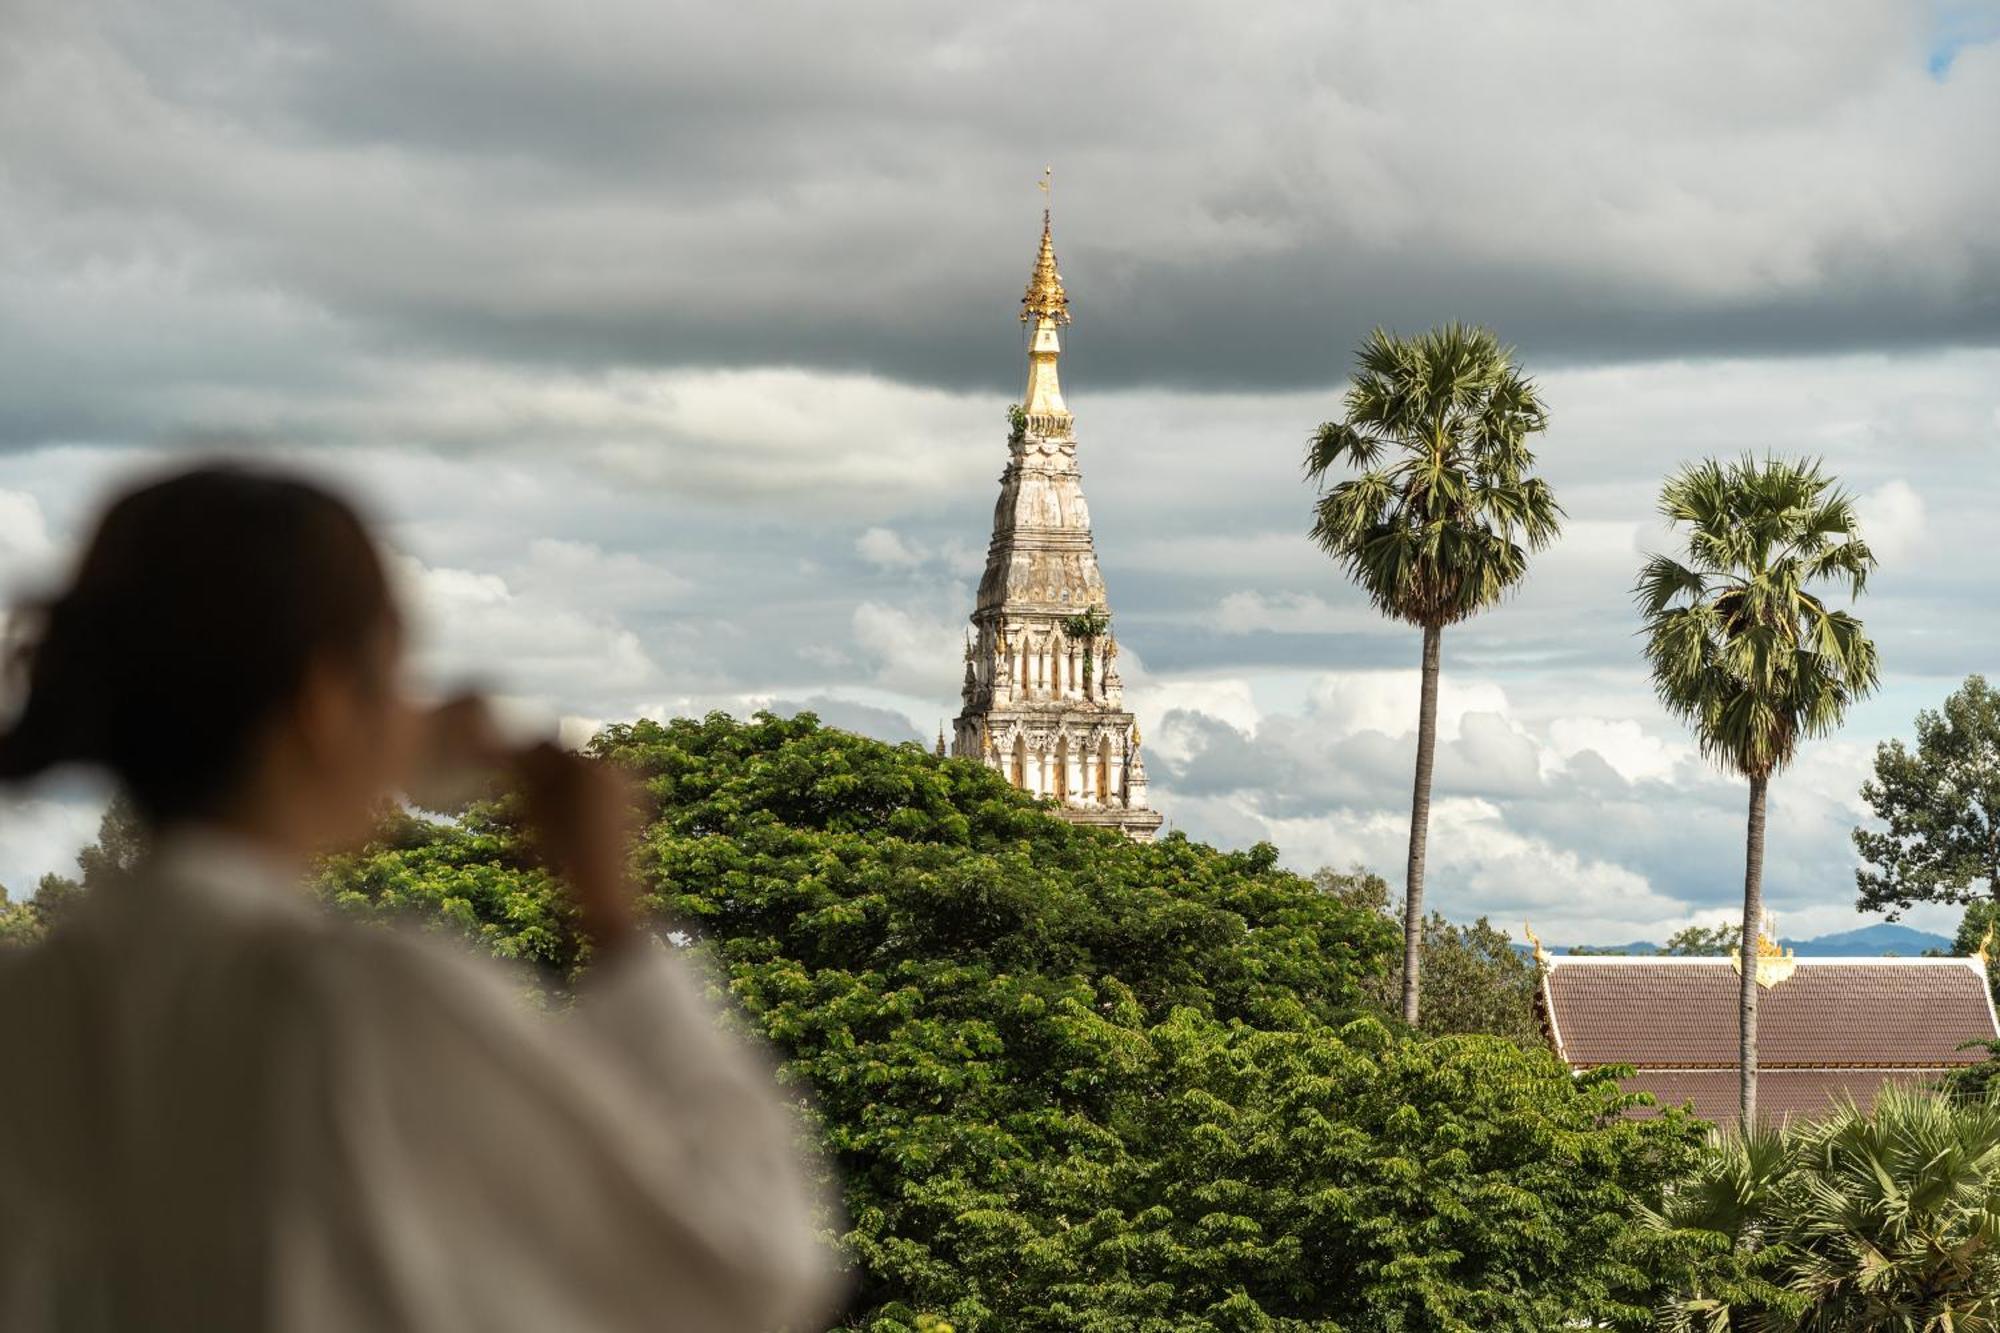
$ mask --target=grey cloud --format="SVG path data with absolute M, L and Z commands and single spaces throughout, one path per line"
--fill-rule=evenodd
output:
M 1846 0 L 1812 23 L 1708 0 L 1639 18 L 1632 8 L 1429 5 L 759 6 L 376 3 L 337 5 L 15 0 L 0 36 L 0 485 L 32 494 L 65 549 L 104 479 L 193 435 L 278 439 L 368 491 L 396 546 L 510 610 L 469 619 L 456 663 L 524 644 L 514 689 L 582 718 L 838 699 L 845 725 L 902 740 L 953 706 L 957 661 L 930 662 L 928 640 L 967 612 L 966 551 L 983 545 L 1021 353 L 1013 311 L 1036 226 L 1033 175 L 1056 162 L 1058 240 L 1078 312 L 1063 363 L 1120 638 L 1158 680 L 1268 681 L 1276 694 L 1318 671 L 1413 667 L 1415 633 L 1379 620 L 1308 541 L 1299 455 L 1366 325 L 1482 317 L 1520 344 L 1556 411 L 1540 458 L 1572 521 L 1515 598 L 1446 635 L 1447 671 L 1503 682 L 1530 735 L 1594 690 L 1590 711 L 1666 733 L 1635 661 L 1628 593 L 1660 476 L 1685 457 L 1747 449 L 1819 454 L 1858 491 L 1905 485 L 1920 508 L 1862 606 L 1891 676 L 1848 734 L 1887 736 L 2000 650 L 1987 550 L 2000 426 L 1993 350 L 1912 350 L 2000 334 L 2000 178 L 1982 168 L 2000 112 L 2000 45 L 1966 47 L 1941 81 L 1926 72 L 1925 10 Z M 1681 904 L 1724 903 L 1735 890 L 1739 795 L 1727 783 L 1631 782 L 1584 754 L 1537 788 L 1511 731 L 1477 728 L 1444 756 L 1446 788 L 1543 846 L 1639 867 Z M 1243 734 L 1184 713 L 1200 762 L 1160 764 L 1162 803 L 1185 828 L 1308 842 L 1313 819 L 1393 817 L 1409 781 L 1400 737 Z M 1786 838 L 1772 885 L 1782 902 L 1846 903 L 1845 843 L 1833 824 Z M 894 671 L 853 620 L 864 602 L 906 613 L 909 651 Z M 881 524 L 923 560 L 871 565 L 855 541 Z M 1797 802 L 1824 813 L 1858 778 L 1851 757 Z
M 1941 81 L 1924 70 L 1925 11 L 1849 3 L 1809 27 L 1720 5 L 1688 5 L 1640 30 L 1634 11 L 1508 11 L 1506 22 L 1418 5 L 1294 5 L 1247 14 L 1207 6 L 756 6 L 514 3 L 469 10 L 419 3 L 146 6 L 26 2 L 0 50 L 8 164 L 0 317 L 31 350 L 7 386 L 14 443 L 115 433 L 126 380 L 335 384 L 355 350 L 563 366 L 807 365 L 1004 392 L 1016 369 L 1011 307 L 1033 243 L 1033 173 L 1057 159 L 1062 251 L 1079 312 L 1071 357 L 1095 384 L 1172 383 L 1212 389 L 1329 383 L 1366 327 L 1483 318 L 1548 362 L 1994 341 L 2000 326 L 2000 179 L 1972 169 L 2000 112 L 2000 48 L 1966 47 Z
M 1569 757 L 1544 776 L 1536 768 L 1546 744 L 1493 714 L 1469 713 L 1457 738 L 1441 741 L 1434 799 L 1430 885 L 1434 903 L 1456 917 L 1488 912 L 1506 921 L 1529 915 L 1544 923 L 1622 922 L 1632 927 L 1726 912 L 1741 903 L 1744 787 L 1699 765 L 1684 765 L 1671 780 L 1630 780 L 1589 750 Z M 1327 719 L 1309 709 L 1302 715 L 1270 715 L 1248 736 L 1213 718 L 1181 710 L 1166 717 L 1153 763 L 1157 801 L 1196 836 L 1274 839 L 1296 864 L 1365 862 L 1392 876 L 1400 867 L 1412 756 L 1412 736 L 1372 732 L 1303 740 L 1327 729 Z M 1843 759 L 1822 754 L 1814 771 L 1781 776 L 1775 785 L 1765 894 L 1773 910 L 1841 914 L 1852 908 L 1852 859 L 1846 836 L 1854 818 L 1839 796 Z M 1593 895 L 1549 896 L 1564 873 L 1596 886 Z M 1484 821 L 1447 813 L 1468 800 L 1492 811 Z

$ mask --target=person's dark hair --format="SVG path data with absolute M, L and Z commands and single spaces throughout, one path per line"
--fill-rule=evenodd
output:
M 15 616 L 3 667 L 20 707 L 9 728 L 0 732 L 0 780 L 24 780 L 70 762 L 101 766 L 115 776 L 147 822 L 153 825 L 211 813 L 235 791 L 259 733 L 294 700 L 313 664 L 341 657 L 359 663 L 396 612 L 380 558 L 359 516 L 347 503 L 314 484 L 273 472 L 228 464 L 198 467 L 133 489 L 116 499 L 100 521 L 68 590 Z

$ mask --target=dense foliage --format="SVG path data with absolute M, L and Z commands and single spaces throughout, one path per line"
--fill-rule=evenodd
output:
M 1960 1049 L 1972 1050 L 1984 1049 L 1987 1057 L 1976 1064 L 1958 1067 L 1945 1076 L 1938 1085 L 1943 1094 L 1961 1101 L 1985 1101 L 2000 1094 L 2000 1040 L 1968 1043 Z
M 1683 928 L 1670 936 L 1660 950 L 1663 956 L 1690 957 L 1728 956 L 1739 951 L 1741 943 L 1741 926 L 1736 924 L 1705 926 L 1695 924 Z
M 1712 1141 L 1696 1171 L 1672 1192 L 1656 1222 L 1669 1244 L 1711 1256 L 1666 1306 L 1667 1329 L 1769 1333 L 1991 1333 L 2000 1328 L 2000 1102 L 1959 1100 L 1891 1086 L 1867 1113 L 1850 1106 L 1824 1119 Z
M 1852 837 L 1864 864 L 1856 873 L 1860 911 L 1885 911 L 1891 921 L 1912 905 L 1931 902 L 1962 903 L 2000 900 L 2000 694 L 1975 674 L 1945 700 L 1942 711 L 1923 710 L 1917 715 L 1915 750 L 1894 739 L 1877 746 L 1873 776 L 1860 790 L 1881 827 L 1856 829 Z
M 1482 916 L 1469 925 L 1455 924 L 1433 910 L 1425 919 L 1421 947 L 1424 998 L 1417 1029 L 1428 1035 L 1488 1034 L 1507 1037 L 1526 1047 L 1539 1047 L 1546 1041 L 1534 1004 L 1540 975 L 1532 956 L 1516 948 L 1510 936 Z M 1348 903 L 1399 920 L 1401 912 L 1389 902 L 1389 886 L 1380 876 L 1361 869 L 1345 872 L 1323 869 L 1312 878 L 1316 887 Z M 1381 1010 L 1394 1012 L 1401 992 L 1401 959 L 1393 957 L 1387 973 L 1363 985 Z
M 96 841 L 82 849 L 77 856 L 78 875 L 73 877 L 54 872 L 43 874 L 30 898 L 17 902 L 0 886 L 0 948 L 25 946 L 36 941 L 74 910 L 85 892 L 98 887 L 133 864 L 144 847 L 144 834 L 132 805 L 122 797 L 113 798 L 101 819 Z
M 803 1089 L 849 1214 L 842 1242 L 857 1290 L 844 1328 L 895 1333 L 934 1313 L 966 1333 L 988 1330 L 1543 1330 L 1586 1318 L 1641 1328 L 1660 1281 L 1635 1209 L 1691 1151 L 1697 1131 L 1677 1116 L 1642 1123 L 1616 1116 L 1627 1101 L 1607 1077 L 1574 1078 L 1549 1054 L 1490 1037 L 1410 1039 L 1369 1011 L 1395 942 L 1392 924 L 1277 868 L 1269 846 L 1226 854 L 1174 836 L 1148 847 L 1058 821 L 986 769 L 821 728 L 810 718 L 715 718 L 610 728 L 595 748 L 644 775 L 655 809 L 637 859 L 654 909 L 682 929 Z M 560 899 L 523 853 L 504 804 L 445 826 L 401 820 L 378 848 L 329 868 L 330 891 L 353 911 L 423 909 L 500 953 L 536 962 L 555 986 L 585 964 Z

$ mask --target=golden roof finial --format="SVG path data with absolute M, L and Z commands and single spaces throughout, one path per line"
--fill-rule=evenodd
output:
M 1057 365 L 1061 349 L 1059 328 L 1070 323 L 1068 300 L 1057 266 L 1052 237 L 1051 211 L 1045 206 L 1043 230 L 1037 260 L 1021 304 L 1021 322 L 1031 325 L 1028 350 L 1029 366 L 1021 409 L 1025 415 L 1024 430 L 1010 440 L 1010 448 L 1050 448 L 1056 441 L 1073 441 L 1073 420 L 1062 398 Z M 1038 185 L 1045 193 L 1050 192 L 1052 169 L 1047 169 Z
M 1795 973 L 1797 965 L 1793 950 L 1779 945 L 1777 938 L 1777 929 L 1774 915 L 1766 911 L 1754 943 L 1756 954 L 1756 985 L 1768 989 L 1786 980 Z M 1740 951 L 1732 956 L 1732 967 L 1740 976 L 1742 968 L 1742 958 Z
M 1044 207 L 1044 226 L 1037 258 L 1022 303 L 1021 322 L 1034 323 L 1045 317 L 1058 326 L 1071 323 L 1066 294 L 1058 268 L 1052 240 L 1051 208 Z M 1038 185 L 1046 193 L 1051 191 L 1052 168 L 1048 168 Z
M 1523 926 L 1524 937 L 1530 942 L 1533 948 L 1533 957 L 1538 966 L 1546 968 L 1549 962 L 1549 956 L 1542 942 L 1525 920 Z
M 1993 960 L 1993 948 L 1995 941 L 1995 923 L 1990 922 L 1973 956 L 1978 959 L 1983 967 L 1990 967 Z

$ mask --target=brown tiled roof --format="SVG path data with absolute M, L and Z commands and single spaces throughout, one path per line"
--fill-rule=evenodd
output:
M 1957 1050 L 1962 1042 L 1999 1037 L 1982 970 L 1968 959 L 1798 959 L 1794 975 L 1759 993 L 1758 1020 L 1760 1069 L 1933 1069 L 1983 1060 L 1985 1052 Z M 1541 993 L 1543 1016 L 1559 1055 L 1573 1067 L 1615 1064 L 1681 1070 L 1705 1068 L 1735 1070 L 1738 1058 L 1738 976 L 1727 959 L 1659 959 L 1560 957 L 1551 960 Z
M 1898 1071 L 1879 1069 L 1822 1070 L 1783 1069 L 1759 1072 L 1757 1097 L 1759 1117 L 1781 1120 L 1819 1116 L 1839 1101 L 1850 1098 L 1865 1110 L 1870 1108 L 1882 1088 L 1891 1082 L 1926 1083 L 1935 1080 L 1940 1070 Z M 1735 1123 L 1739 1103 L 1738 1074 L 1734 1067 L 1724 1070 L 1646 1070 L 1619 1082 L 1625 1090 L 1652 1092 L 1661 1108 L 1690 1104 L 1698 1117 L 1723 1124 Z M 1633 1111 L 1638 1118 L 1657 1114 L 1657 1109 L 1647 1108 Z

